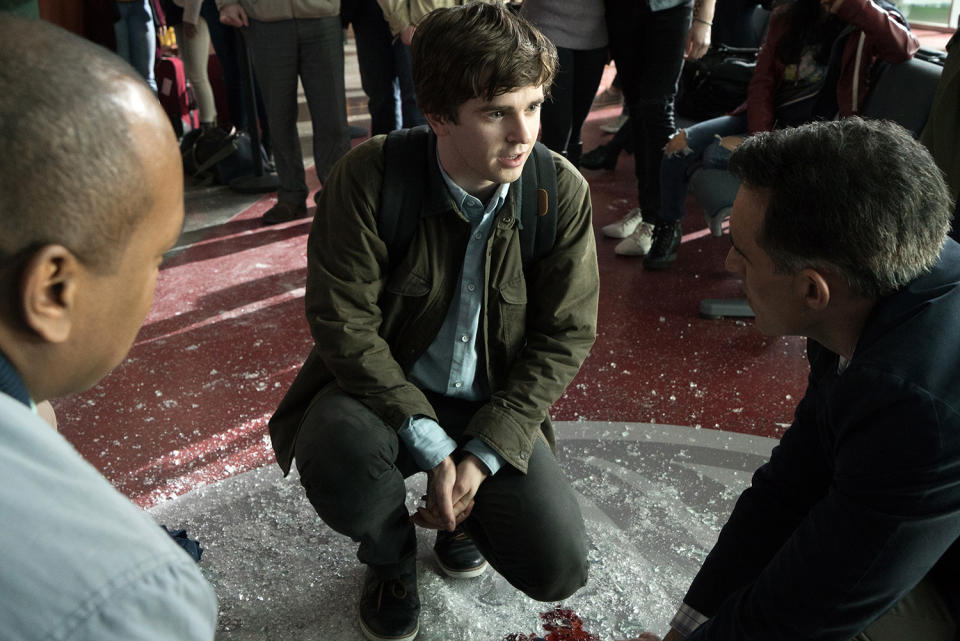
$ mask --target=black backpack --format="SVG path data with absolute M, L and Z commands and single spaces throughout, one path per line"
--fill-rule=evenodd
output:
M 414 128 L 397 130 L 388 134 L 384 147 L 384 168 L 377 222 L 379 235 L 388 247 L 389 266 L 392 271 L 404 256 L 416 231 L 424 198 L 423 192 L 431 162 L 436 163 L 435 137 L 427 124 Z M 557 186 L 555 165 L 550 151 L 538 141 L 522 170 L 521 178 L 511 188 L 518 188 L 521 205 L 520 226 L 520 241 L 524 268 L 538 260 L 551 250 L 555 243 L 557 230 Z

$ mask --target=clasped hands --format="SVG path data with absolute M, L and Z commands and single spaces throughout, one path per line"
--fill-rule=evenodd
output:
M 458 464 L 454 464 L 453 459 L 449 456 L 428 472 L 426 505 L 419 507 L 412 517 L 415 524 L 425 528 L 451 531 L 471 514 L 474 504 L 474 498 L 480 485 L 489 474 L 485 465 L 475 455 L 467 453 Z

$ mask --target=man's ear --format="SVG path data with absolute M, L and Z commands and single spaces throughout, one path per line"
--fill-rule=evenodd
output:
M 818 270 L 811 268 L 804 268 L 798 272 L 795 282 L 796 291 L 808 308 L 813 311 L 823 311 L 829 304 L 831 297 L 831 289 L 829 283 Z
M 447 135 L 449 131 L 449 121 L 446 117 L 435 114 L 424 114 L 424 117 L 431 128 L 437 137 L 443 137 Z
M 27 327 L 49 343 L 63 343 L 70 334 L 82 267 L 75 255 L 63 245 L 47 245 L 35 252 L 25 264 L 20 281 L 20 300 L 23 319 Z

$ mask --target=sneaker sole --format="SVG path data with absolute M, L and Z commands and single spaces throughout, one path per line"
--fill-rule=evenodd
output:
M 377 634 L 369 628 L 367 626 L 361 617 L 358 617 L 360 627 L 364 637 L 370 641 L 413 641 L 419 633 L 419 621 L 417 624 L 416 628 L 410 633 L 398 636 L 385 636 Z
M 487 561 L 476 567 L 463 570 L 457 570 L 448 567 L 440 561 L 439 557 L 437 557 L 437 562 L 442 571 L 449 577 L 456 579 L 468 579 L 477 577 L 481 575 L 485 572 L 488 565 Z

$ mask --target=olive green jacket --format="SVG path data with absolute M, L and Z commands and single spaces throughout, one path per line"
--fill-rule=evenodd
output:
M 405 374 L 433 341 L 443 322 L 457 285 L 471 226 L 451 199 L 436 162 L 429 163 L 420 223 L 406 255 L 392 271 L 388 269 L 387 248 L 376 228 L 383 169 L 383 135 L 359 145 L 337 163 L 325 184 L 308 240 L 308 266 L 305 301 L 307 317 L 316 344 L 270 422 L 271 439 L 281 468 L 289 473 L 298 428 L 312 399 L 331 383 L 361 401 L 387 424 L 399 430 L 410 416 L 421 415 L 436 419 L 436 413 L 419 388 Z M 595 339 L 599 281 L 589 188 L 583 177 L 564 159 L 554 153 L 558 187 L 557 239 L 551 252 L 523 270 L 519 237 L 519 212 L 512 188 L 490 231 L 484 268 L 485 282 L 478 348 L 491 392 L 490 400 L 475 413 L 464 436 L 478 437 L 514 467 L 524 472 L 536 439 L 541 433 L 553 447 L 553 432 L 547 412 L 575 376 Z

